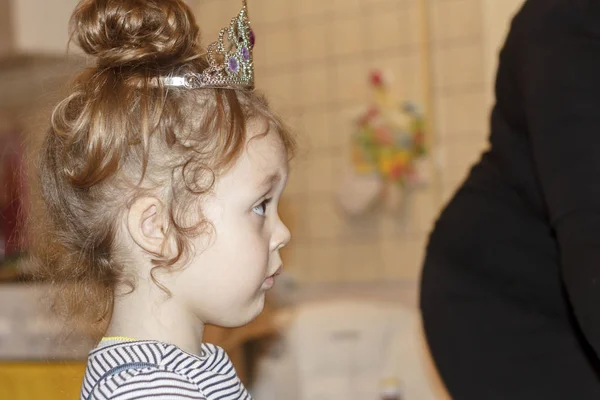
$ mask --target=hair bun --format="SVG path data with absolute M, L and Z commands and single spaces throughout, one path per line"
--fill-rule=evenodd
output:
M 79 3 L 71 18 L 71 36 L 87 54 L 97 57 L 99 65 L 113 67 L 144 64 L 170 64 L 193 57 L 198 51 L 199 30 L 192 12 L 182 0 L 84 0 Z

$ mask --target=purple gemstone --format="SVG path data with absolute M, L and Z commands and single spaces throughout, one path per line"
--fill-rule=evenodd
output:
M 239 64 L 237 59 L 233 57 L 229 59 L 228 64 L 229 70 L 234 73 L 237 73 L 239 69 Z
M 250 43 L 253 48 L 255 45 L 255 35 L 252 29 L 250 28 L 249 27 L 249 31 Z
M 242 54 L 243 58 L 245 61 L 249 61 L 250 57 L 250 55 L 249 51 L 245 46 L 242 50 Z

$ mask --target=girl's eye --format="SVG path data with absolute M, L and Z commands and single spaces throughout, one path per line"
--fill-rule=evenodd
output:
M 267 206 L 270 201 L 270 199 L 265 199 L 262 203 L 254 207 L 253 210 L 255 213 L 261 216 L 266 216 Z

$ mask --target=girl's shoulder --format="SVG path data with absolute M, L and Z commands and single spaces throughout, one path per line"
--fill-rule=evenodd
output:
M 237 399 L 251 399 L 237 375 L 231 361 L 224 350 L 217 346 L 209 344 L 202 344 L 202 354 L 198 356 L 188 353 L 173 345 L 155 341 L 123 341 L 125 342 L 104 343 L 90 353 L 82 390 L 81 399 L 103 399 L 120 400 L 171 395 L 176 395 L 188 398 L 209 400 L 225 394 L 238 394 Z

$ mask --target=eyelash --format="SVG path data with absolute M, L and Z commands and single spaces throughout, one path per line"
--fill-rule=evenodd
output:
M 266 217 L 267 207 L 271 201 L 271 199 L 269 198 L 263 201 L 258 205 L 253 208 L 253 211 L 258 215 L 262 217 Z M 264 212 L 258 212 L 255 210 L 261 207 L 262 205 L 264 208 Z

